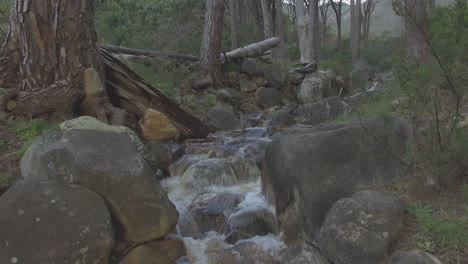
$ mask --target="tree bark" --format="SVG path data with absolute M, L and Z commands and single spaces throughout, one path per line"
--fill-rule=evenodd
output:
M 303 0 L 296 0 L 295 10 L 296 12 L 297 34 L 299 44 L 300 56 L 300 63 L 308 63 L 312 62 L 311 55 L 311 45 L 309 35 L 309 31 L 308 26 L 309 16 L 305 8 Z
M 407 49 L 406 51 L 408 59 L 418 64 L 424 63 L 427 61 L 429 54 L 429 48 L 427 44 L 426 39 L 428 33 L 427 16 L 427 2 L 424 0 L 404 0 L 405 20 L 405 24 L 407 43 Z
M 341 24 L 342 18 L 342 14 L 343 0 L 339 0 L 339 2 L 335 2 L 334 0 L 329 0 L 335 14 L 337 27 L 337 47 L 340 48 L 341 48 L 342 36 L 342 22 Z
M 352 31 L 351 40 L 352 58 L 355 59 L 359 56 L 361 39 L 361 19 L 362 15 L 361 10 L 361 0 L 356 0 L 354 5 L 354 0 L 351 0 L 352 5 L 351 8 L 352 24 Z
M 284 41 L 284 31 L 283 10 L 282 12 L 283 5 L 282 0 L 275 0 L 275 18 L 274 29 L 275 27 L 274 37 L 278 37 L 280 39 L 280 43 L 278 45 L 273 51 L 275 58 L 280 59 L 284 59 L 286 56 Z
M 95 9 L 93 0 L 71 1 L 64 3 L 60 1 L 40 0 L 29 1 L 19 0 L 11 0 L 11 11 L 10 30 L 3 51 L 2 63 L 0 67 L 0 86 L 10 88 L 9 97 L 16 102 L 16 108 L 11 110 L 11 114 L 33 117 L 42 117 L 50 119 L 61 120 L 75 116 L 81 112 L 80 104 L 85 99 L 84 78 L 85 69 L 92 68 L 102 77 L 102 66 L 97 51 L 96 44 L 97 38 L 94 25 L 94 13 Z
M 362 26 L 363 31 L 362 34 L 362 39 L 364 42 L 368 42 L 370 33 L 370 29 L 371 17 L 376 5 L 377 5 L 378 1 L 379 0 L 367 0 L 363 5 L 363 14 L 362 19 L 363 17 Z
M 230 14 L 230 20 L 231 30 L 230 34 L 231 38 L 231 50 L 233 50 L 239 47 L 238 40 L 238 28 L 239 18 L 238 20 L 239 12 L 239 5 L 238 0 L 229 0 Z
M 142 119 L 145 111 L 150 107 L 164 114 L 168 117 L 184 138 L 205 138 L 210 132 L 209 128 L 196 118 L 186 112 L 173 102 L 162 92 L 145 81 L 123 63 L 114 57 L 105 48 L 99 48 L 100 57 L 104 63 L 106 76 L 106 84 L 109 95 L 113 104 Z
M 271 0 L 260 0 L 262 11 L 263 20 L 264 38 L 267 39 L 272 37 L 273 35 L 273 21 L 271 9 Z
M 309 34 L 311 45 L 311 52 L 310 59 L 311 57 L 311 62 L 315 62 L 314 61 L 318 62 L 320 54 L 320 39 L 319 18 L 319 0 L 310 0 L 310 5 L 309 9 L 311 22 L 309 28 L 309 30 L 310 34 Z
M 162 59 L 166 58 L 177 59 L 187 60 L 196 62 L 199 61 L 199 57 L 195 56 L 182 54 L 172 53 L 167 53 L 163 52 L 146 50 L 131 48 L 109 45 L 102 45 L 102 44 L 98 46 L 100 46 L 113 53 L 132 54 L 130 55 L 140 56 L 144 56 Z
M 223 20 L 225 8 L 224 1 L 222 0 L 207 0 L 206 5 L 204 29 L 202 43 L 200 61 L 201 73 L 204 79 L 210 82 L 214 88 L 218 88 L 222 86 L 221 78 L 221 62 L 219 54 L 221 53 L 221 46 L 222 34 Z

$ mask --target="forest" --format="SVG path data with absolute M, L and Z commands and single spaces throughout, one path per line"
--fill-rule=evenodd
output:
M 281 264 L 468 264 L 468 0 L 31 0 L 0 0 L 0 192 L 0 263 L 52 264 L 57 263 L 102 264 Z

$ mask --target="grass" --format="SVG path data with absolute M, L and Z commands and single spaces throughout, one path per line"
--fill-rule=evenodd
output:
M 430 241 L 437 237 L 438 242 L 442 244 L 442 246 L 450 248 L 454 250 L 465 247 L 468 247 L 468 220 L 460 220 L 452 216 L 446 216 L 447 218 L 436 215 L 431 205 L 423 202 L 413 202 L 408 204 L 408 211 L 415 216 L 420 226 L 422 231 L 419 237 L 418 245 L 424 249 L 428 250 L 434 246 Z
M 11 173 L 7 172 L 0 172 L 0 187 L 1 189 L 3 185 L 4 186 L 8 184 L 13 177 L 13 175 Z
M 24 143 L 21 148 L 17 151 L 16 156 L 19 160 L 20 159 L 38 136 L 42 135 L 45 131 L 49 130 L 58 129 L 58 124 L 48 122 L 48 121 L 40 119 L 34 119 L 28 122 L 18 122 L 13 128 L 16 134 L 20 139 L 24 141 Z

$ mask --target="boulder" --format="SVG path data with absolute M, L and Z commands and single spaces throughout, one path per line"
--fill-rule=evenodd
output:
M 229 88 L 222 88 L 217 91 L 219 96 L 223 99 L 230 100 L 240 100 L 242 99 L 242 95 L 241 92 L 235 89 Z
M 353 87 L 358 89 L 360 88 L 364 88 L 367 82 L 373 80 L 375 76 L 375 73 L 368 63 L 362 60 L 357 60 L 352 63 L 352 65 L 350 75 L 351 80 L 352 84 Z
M 262 112 L 255 112 L 251 113 L 248 113 L 244 115 L 243 115 L 242 119 L 248 122 L 252 127 L 259 125 L 261 121 L 265 118 L 265 114 Z
M 442 264 L 442 262 L 432 255 L 423 251 L 419 250 L 410 250 L 412 251 L 408 251 L 402 252 L 404 251 L 397 252 L 392 255 L 388 261 L 387 264 Z
M 290 70 L 289 73 L 289 77 L 291 84 L 296 85 L 300 85 L 304 79 L 305 77 L 305 75 L 301 73 L 299 73 L 293 70 Z
M 307 103 L 299 106 L 294 112 L 296 121 L 301 124 L 310 125 L 314 126 L 321 123 L 334 121 L 339 116 L 350 112 L 351 110 L 350 106 L 340 97 L 335 96 L 333 97 L 329 97 L 325 99 L 318 102 L 312 103 Z
M 146 244 L 138 246 L 130 251 L 118 264 L 172 264 L 178 259 L 185 255 L 186 255 L 186 249 L 183 241 L 179 239 L 163 239 Z
M 177 212 L 156 178 L 155 173 L 148 163 L 140 154 L 131 137 L 124 133 L 90 130 L 73 129 L 69 131 L 47 133 L 37 139 L 27 151 L 21 160 L 20 167 L 23 177 L 27 179 L 38 178 L 80 184 L 95 192 L 105 199 L 113 217 L 119 225 L 120 236 L 131 242 L 142 242 L 163 237 L 173 230 L 177 222 Z
M 219 233 L 222 233 L 225 227 L 227 219 L 237 205 L 242 201 L 243 197 L 240 195 L 228 193 L 215 194 L 217 195 L 209 194 L 202 195 L 196 199 L 189 207 L 189 211 L 198 226 L 199 230 L 203 233 L 211 231 L 215 231 Z
M 240 120 L 237 119 L 233 112 L 232 108 L 231 108 L 224 106 L 216 106 L 212 108 L 206 114 L 208 118 L 211 125 L 220 130 L 233 130 L 241 128 L 242 124 L 241 124 Z
M 404 159 L 410 140 L 411 131 L 409 122 L 394 116 L 389 119 L 379 117 L 362 119 L 362 122 L 354 120 L 348 122 L 323 124 L 310 128 L 289 129 L 275 136 L 266 153 L 262 169 L 262 189 L 265 196 L 276 208 L 277 217 L 281 227 L 286 235 L 291 235 L 290 239 L 295 240 L 304 232 L 308 237 L 313 237 L 318 233 L 327 213 L 335 202 L 341 198 L 348 197 L 360 186 L 368 184 L 375 184 L 402 177 L 407 167 L 400 162 Z
M 250 241 L 240 242 L 233 247 L 227 248 L 217 241 L 213 241 L 212 243 L 209 243 L 207 249 L 204 251 L 208 258 L 208 264 L 280 264 L 280 262 L 273 257 L 269 252 L 265 250 L 254 242 Z
M 268 125 L 269 127 L 276 128 L 286 128 L 291 126 L 295 124 L 296 123 L 294 115 L 292 115 L 289 111 L 285 109 L 281 109 L 269 115 L 270 121 Z
M 256 95 L 256 101 L 258 105 L 264 108 L 269 108 L 278 105 L 280 102 L 280 98 L 279 94 L 277 90 L 272 88 L 266 88 L 264 87 L 257 90 Z
M 181 135 L 177 129 L 172 123 L 169 118 L 162 113 L 153 109 L 149 108 L 145 112 L 143 117 L 139 123 L 140 128 L 143 138 L 149 141 L 162 141 L 174 138 L 175 140 Z
M 362 191 L 357 193 L 350 198 L 343 198 L 334 204 L 332 208 L 327 215 L 320 232 L 317 241 L 323 255 L 336 264 L 359 263 L 365 264 L 382 263 L 388 258 L 387 254 L 390 243 L 402 226 L 405 208 L 404 202 L 394 194 L 390 193 L 371 191 Z
M 287 83 L 287 72 L 283 71 L 280 67 L 280 66 L 272 64 L 268 64 L 263 67 L 263 73 L 266 79 L 269 86 L 276 89 L 282 89 Z
M 0 235 L 2 242 L 0 246 L 0 263 L 75 263 L 84 264 L 88 263 L 105 264 L 109 263 L 109 256 L 113 241 L 112 221 L 105 203 L 100 196 L 82 186 L 53 182 L 28 181 L 15 183 L 0 199 Z
M 168 172 L 171 164 L 180 158 L 185 154 L 185 148 L 178 144 L 173 144 L 164 142 L 156 141 L 145 142 L 149 152 L 158 162 L 158 167 L 166 172 Z
M 330 264 L 321 254 L 317 249 L 312 246 L 306 244 L 301 242 L 292 244 L 282 255 L 281 258 L 281 264 Z
M 270 234 L 276 234 L 277 228 L 274 214 L 270 211 L 266 209 L 250 209 L 240 211 L 230 216 L 226 228 L 225 233 L 227 242 L 233 244 L 240 240 L 250 238 L 258 235 L 259 236 Z
M 101 104 L 101 97 L 104 91 L 104 86 L 98 72 L 93 68 L 87 68 L 84 72 L 83 77 L 83 81 L 85 94 L 85 98 L 83 101 L 81 106 L 85 113 L 94 114 Z M 11 108 L 7 110 L 12 110 Z M 10 101 L 13 102 L 15 101 Z
M 248 74 L 253 75 L 258 75 L 262 74 L 262 70 L 261 66 L 257 63 L 255 59 L 251 58 L 247 58 L 245 59 L 244 59 L 241 65 L 241 71 Z
M 306 103 L 319 101 L 327 97 L 332 96 L 336 96 L 340 94 L 340 91 L 345 92 L 345 83 L 343 79 L 338 77 L 333 71 L 330 70 L 326 71 L 322 71 L 314 73 L 307 75 L 301 84 L 298 91 L 297 97 L 301 103 Z
M 180 176 L 190 167 L 196 163 L 202 160 L 208 158 L 204 155 L 184 155 L 179 159 L 172 163 L 169 168 L 170 176 Z
M 242 93 L 246 93 L 254 91 L 258 88 L 256 83 L 249 80 L 245 77 L 241 78 L 239 78 L 239 85 Z

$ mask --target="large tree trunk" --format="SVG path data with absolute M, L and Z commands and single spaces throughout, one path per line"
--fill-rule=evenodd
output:
M 238 40 L 238 30 L 239 18 L 238 20 L 239 12 L 239 5 L 238 0 L 229 0 L 230 14 L 230 21 L 231 29 L 230 27 L 231 32 L 230 37 L 231 35 L 231 50 L 235 49 L 239 47 Z
M 361 10 L 361 0 L 356 0 L 354 5 L 353 0 L 351 0 L 351 10 L 352 20 L 351 24 L 352 24 L 351 46 L 352 54 L 353 59 L 356 59 L 359 55 L 361 39 L 361 24 L 362 18 L 361 20 L 362 15 Z
M 200 64 L 202 76 L 207 82 L 211 83 L 213 87 L 218 88 L 222 86 L 221 65 L 221 60 L 219 55 L 221 52 L 221 46 L 223 22 L 225 7 L 223 0 L 207 0 L 206 5 L 204 29 L 200 57 Z
M 355 7 L 355 0 L 350 0 L 350 46 L 351 52 L 352 52 L 354 45 L 355 38 L 354 36 L 356 32 L 355 27 L 356 26 L 355 22 L 356 18 Z
M 429 48 L 426 40 L 428 32 L 427 27 L 427 2 L 424 0 L 404 0 L 405 19 L 405 23 L 407 43 L 407 47 L 406 51 L 408 59 L 418 64 L 423 63 L 428 59 L 429 53 Z
M 96 44 L 97 38 L 94 26 L 94 0 L 70 1 L 63 3 L 59 1 L 43 0 L 26 1 L 20 0 L 11 0 L 11 9 L 10 31 L 5 44 L 0 72 L 0 86 L 9 87 L 8 98 L 2 98 L 16 102 L 16 108 L 10 109 L 12 114 L 33 117 L 41 117 L 61 120 L 72 117 L 81 112 L 80 105 L 85 98 L 85 70 L 98 78 L 102 75 L 102 66 L 97 51 Z M 94 84 L 102 87 L 101 80 Z
M 341 48 L 342 35 L 342 22 L 341 24 L 342 18 L 342 14 L 343 0 L 339 0 L 339 2 L 335 2 L 334 0 L 329 0 L 335 14 L 337 27 L 337 47 L 340 48 Z
M 311 21 L 309 29 L 310 33 L 309 38 L 310 36 L 311 48 L 311 61 L 317 61 L 319 60 L 320 50 L 320 39 L 319 18 L 319 10 L 318 3 L 319 5 L 319 0 L 310 0 L 310 5 L 309 9 Z
M 308 26 L 309 16 L 305 8 L 303 0 L 296 0 L 295 11 L 296 11 L 297 29 L 297 35 L 299 44 L 300 56 L 300 63 L 308 63 L 312 62 L 311 55 L 311 44 L 309 41 L 309 33 Z

